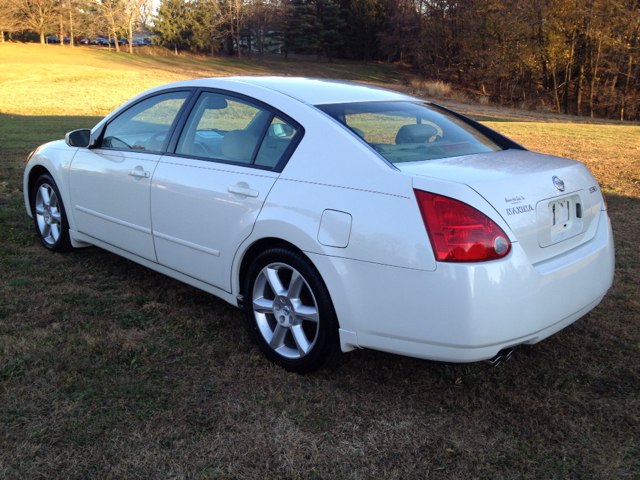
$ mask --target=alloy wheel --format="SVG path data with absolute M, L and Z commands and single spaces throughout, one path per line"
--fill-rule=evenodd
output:
M 48 183 L 42 183 L 38 189 L 35 199 L 35 212 L 38 229 L 43 239 L 48 245 L 53 246 L 58 240 L 60 236 L 62 228 L 62 219 L 60 211 L 58 198 L 53 188 Z
M 307 355 L 313 348 L 318 338 L 320 317 L 317 303 L 312 291 L 304 277 L 295 268 L 283 263 L 271 263 L 263 268 L 258 274 L 254 284 L 252 302 L 255 320 L 261 334 L 266 342 L 273 351 L 288 359 L 299 359 Z

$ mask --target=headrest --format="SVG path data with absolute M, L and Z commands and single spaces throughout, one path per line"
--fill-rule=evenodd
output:
M 399 130 L 396 137 L 396 144 L 413 143 L 423 143 L 429 140 L 433 136 L 439 132 L 432 124 L 411 124 L 402 126 Z
M 232 160 L 246 163 L 250 162 L 258 139 L 251 133 L 245 130 L 232 130 L 225 134 L 221 142 L 221 151 L 224 156 Z
M 228 104 L 226 99 L 221 96 L 217 94 L 209 94 L 203 101 L 205 109 L 223 109 L 227 108 Z

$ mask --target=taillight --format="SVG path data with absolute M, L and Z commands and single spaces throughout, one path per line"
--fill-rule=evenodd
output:
M 511 248 L 511 244 L 503 230 L 484 214 L 476 209 L 460 201 L 447 197 L 419 190 L 414 190 L 431 243 L 438 261 L 451 262 L 477 262 L 501 258 L 507 255 Z

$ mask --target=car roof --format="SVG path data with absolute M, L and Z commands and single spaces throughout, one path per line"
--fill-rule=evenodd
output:
M 274 90 L 309 104 L 316 105 L 336 103 L 364 102 L 375 101 L 415 101 L 420 99 L 407 95 L 372 85 L 347 81 L 335 80 L 321 78 L 278 76 L 238 76 L 236 77 L 224 77 L 225 80 L 240 82 L 254 85 Z

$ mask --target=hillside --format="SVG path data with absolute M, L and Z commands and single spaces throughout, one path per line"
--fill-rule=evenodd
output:
M 77 47 L 71 48 L 52 45 L 42 46 L 34 44 L 3 44 L 0 49 L 0 113 L 28 115 L 105 115 L 128 99 L 152 87 L 184 79 L 230 75 L 267 75 L 276 74 L 298 75 L 389 84 L 399 84 L 403 77 L 392 66 L 380 64 L 344 63 L 326 63 L 274 60 L 240 60 L 232 58 L 209 58 L 186 55 L 162 57 L 111 52 L 107 48 Z

